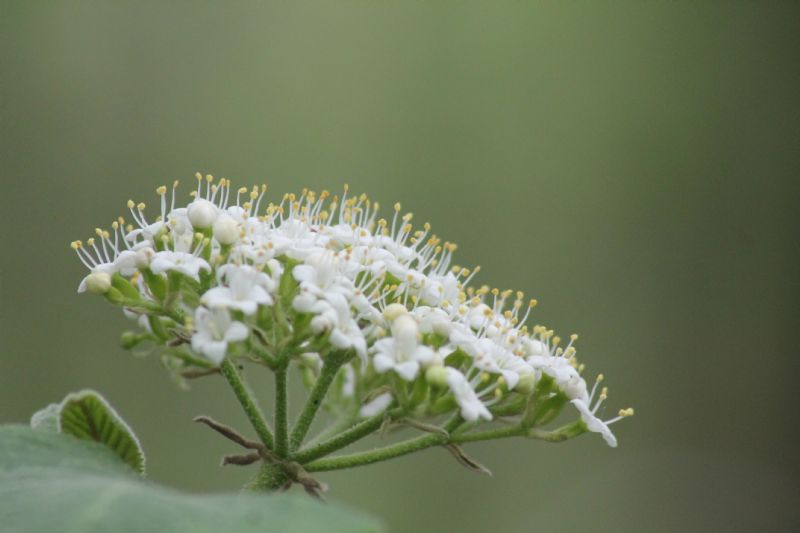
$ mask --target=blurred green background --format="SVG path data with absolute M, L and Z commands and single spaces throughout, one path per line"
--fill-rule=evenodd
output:
M 442 449 L 383 464 L 322 477 L 332 486 L 330 497 L 383 517 L 393 531 L 797 531 L 800 526 L 796 377 L 799 365 L 792 332 L 798 328 L 797 216 L 800 169 L 800 10 L 796 3 L 762 2 L 232 2 L 35 2 L 3 0 L 0 5 L 0 177 L 3 194 L 0 264 L 0 422 L 25 422 L 34 410 L 84 386 L 104 392 L 136 429 L 149 455 L 149 471 L 154 480 L 195 491 L 235 490 L 251 472 L 216 464 L 230 446 L 190 420 L 202 412 L 246 429 L 231 393 L 216 379 L 197 382 L 189 393 L 178 390 L 153 359 L 137 359 L 117 346 L 127 320 L 98 298 L 74 292 L 85 271 L 67 245 L 123 213 L 128 197 L 155 203 L 154 187 L 177 178 L 191 184 L 195 170 L 231 178 L 238 184 L 268 182 L 275 195 L 304 186 L 337 189 L 346 182 L 387 205 L 399 200 L 445 237 L 460 243 L 460 264 L 482 264 L 481 283 L 523 289 L 541 301 L 535 318 L 563 333 L 580 332 L 580 353 L 589 373 L 605 372 L 612 407 L 636 406 L 637 416 L 614 427 L 621 447 L 610 450 L 596 434 L 557 446 L 531 441 L 502 441 L 468 448 L 495 472 L 491 480 L 465 471 Z M 270 398 L 270 383 L 256 382 L 261 398 Z

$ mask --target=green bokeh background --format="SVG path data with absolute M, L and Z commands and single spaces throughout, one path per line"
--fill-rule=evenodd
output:
M 605 372 L 612 407 L 635 406 L 638 416 L 615 427 L 621 446 L 610 450 L 596 434 L 557 446 L 531 441 L 504 441 L 470 446 L 471 453 L 495 471 L 491 480 L 465 471 L 441 449 L 387 463 L 322 477 L 332 486 L 330 497 L 382 516 L 393 531 L 795 531 L 800 528 L 797 393 L 797 216 L 800 169 L 800 16 L 797 4 L 773 2 L 403 2 L 361 1 L 279 2 L 32 2 L 1 0 L 0 5 L 0 175 L 3 190 L 0 265 L 0 422 L 24 422 L 34 410 L 78 388 L 93 387 L 105 393 L 141 435 L 154 480 L 195 491 L 234 490 L 250 472 L 216 465 L 229 446 L 190 420 L 200 412 L 247 428 L 228 389 L 211 378 L 181 393 L 152 359 L 137 359 L 118 347 L 119 334 L 130 323 L 95 296 L 74 293 L 84 270 L 67 245 L 123 213 L 127 198 L 155 202 L 154 187 L 178 178 L 189 184 L 195 170 L 232 178 L 238 185 L 267 181 L 275 195 L 302 187 L 337 189 L 345 182 L 387 205 L 399 200 L 460 248 L 460 264 L 482 264 L 481 283 L 523 289 L 541 301 L 535 318 L 565 334 L 577 330 L 587 373 Z M 270 383 L 256 382 L 261 398 L 270 397 Z

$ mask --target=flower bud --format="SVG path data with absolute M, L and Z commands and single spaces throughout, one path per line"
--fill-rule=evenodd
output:
M 137 268 L 140 269 L 148 268 L 155 254 L 154 250 L 148 246 L 137 251 L 134 259 L 134 263 Z
M 108 292 L 111 286 L 111 276 L 105 272 L 96 272 L 89 274 L 86 278 L 86 287 L 89 292 L 96 294 L 104 294 Z
M 409 313 L 405 306 L 399 303 L 393 303 L 386 306 L 383 312 L 383 316 L 387 321 L 391 322 L 400 316 Z
M 203 229 L 211 227 L 217 217 L 218 211 L 217 207 L 209 201 L 202 199 L 196 199 L 187 207 L 187 215 L 193 227 L 197 229 Z
M 432 366 L 425 371 L 425 380 L 432 386 L 438 388 L 444 388 L 448 386 L 447 379 L 447 372 L 445 366 Z
M 227 215 L 220 215 L 217 219 L 213 226 L 213 236 L 221 245 L 231 245 L 238 241 L 240 232 L 237 222 L 231 217 Z
M 519 381 L 515 387 L 515 391 L 525 395 L 531 394 L 535 390 L 536 382 L 536 376 L 532 373 L 521 375 Z
M 418 325 L 414 319 L 408 315 L 405 314 L 398 317 L 393 321 L 392 328 L 394 337 L 400 342 L 416 342 L 418 337 L 419 331 Z
M 317 334 L 331 329 L 333 325 L 330 320 L 326 317 L 322 315 L 316 315 L 311 321 L 310 326 L 313 332 Z
M 145 340 L 145 337 L 146 336 L 129 331 L 123 333 L 120 340 L 121 346 L 125 349 L 131 349 L 135 347 Z

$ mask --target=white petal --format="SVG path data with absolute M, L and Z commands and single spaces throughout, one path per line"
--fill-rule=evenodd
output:
M 240 342 L 245 340 L 249 335 L 249 329 L 242 323 L 238 321 L 231 323 L 224 336 L 225 341 L 232 342 Z

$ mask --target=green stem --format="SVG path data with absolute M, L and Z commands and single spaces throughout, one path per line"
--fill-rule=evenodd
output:
M 504 438 L 518 436 L 526 435 L 526 430 L 517 424 L 513 426 L 503 427 L 479 432 L 469 433 L 458 435 L 452 435 L 448 443 L 454 443 L 454 444 Z
M 343 432 L 329 439 L 314 446 L 300 451 L 293 456 L 294 461 L 304 464 L 329 454 L 345 447 L 365 437 L 380 428 L 387 416 L 391 417 L 395 416 L 401 411 L 397 411 L 388 413 L 385 412 L 366 419 L 362 421 Z
M 276 463 L 266 462 L 262 462 L 258 472 L 244 488 L 245 491 L 260 492 L 270 492 L 278 490 L 286 484 L 289 478 L 283 466 Z
M 408 454 L 434 446 L 447 443 L 447 437 L 441 434 L 429 434 L 385 447 L 369 451 L 313 461 L 304 467 L 308 472 L 325 471 L 349 468 L 375 463 Z
M 288 452 L 288 392 L 287 377 L 288 365 L 284 365 L 274 371 L 276 389 L 275 398 L 275 451 L 278 456 L 282 458 L 287 456 Z
M 264 417 L 235 367 L 235 365 L 227 358 L 223 360 L 220 367 L 221 373 L 226 379 L 233 390 L 252 426 L 258 435 L 262 443 L 268 448 L 272 448 L 273 444 L 273 436 Z
M 292 431 L 289 444 L 292 451 L 297 450 L 304 440 L 329 388 L 333 381 L 341 365 L 337 358 L 331 357 L 325 360 L 320 373 L 310 393 L 306 403 Z

